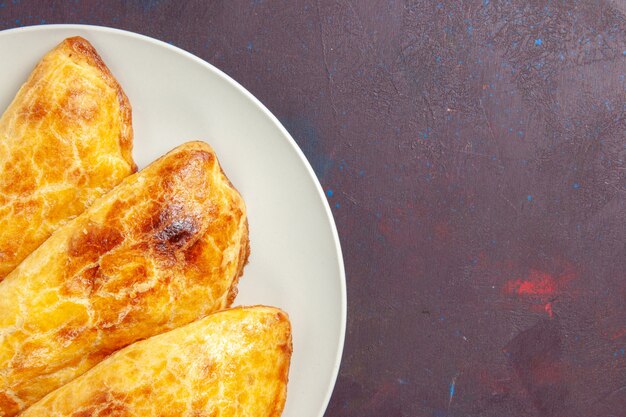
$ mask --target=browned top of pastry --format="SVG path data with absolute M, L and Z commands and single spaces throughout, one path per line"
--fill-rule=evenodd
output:
M 229 306 L 236 292 L 236 284 L 248 256 L 248 234 L 246 210 L 243 200 L 225 176 L 212 149 L 203 142 L 191 142 L 177 148 L 126 180 L 97 201 L 84 213 L 58 230 L 0 283 L 0 413 L 10 416 L 83 373 L 113 352 L 131 343 L 188 323 L 216 310 Z
M 136 170 L 131 154 L 133 136 L 130 103 L 121 88 L 93 47 L 84 39 L 77 37 L 65 40 L 42 59 L 0 119 L 0 231 L 0 281 L 62 224 L 81 213 L 95 200 Z

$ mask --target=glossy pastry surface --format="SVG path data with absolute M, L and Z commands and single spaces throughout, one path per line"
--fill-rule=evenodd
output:
M 131 156 L 133 136 L 130 105 L 123 91 L 93 47 L 84 38 L 67 38 L 41 60 L 0 119 L 0 231 L 0 281 L 59 227 L 82 212 L 98 198 L 136 170 Z
M 134 344 L 116 353 L 80 377 L 52 393 L 23 413 L 23 417 L 109 416 L 176 417 L 214 416 L 227 417 L 277 417 L 281 415 L 285 401 L 289 366 L 292 348 L 290 324 L 286 314 L 276 308 L 266 307 L 249 307 L 221 311 L 184 327 Z
M 230 305 L 236 293 L 236 285 L 249 253 L 246 208 L 241 197 L 224 174 L 212 149 L 203 142 L 190 142 L 179 147 L 132 176 L 97 201 L 84 213 L 58 230 L 0 283 L 0 416 L 13 416 L 45 395 L 87 371 L 113 352 L 134 342 L 183 325 Z

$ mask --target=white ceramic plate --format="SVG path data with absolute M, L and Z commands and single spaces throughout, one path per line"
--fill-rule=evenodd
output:
M 78 25 L 53 25 L 22 28 L 0 32 L 0 56 L 6 57 L 0 69 L 0 108 L 4 110 L 40 58 L 65 37 L 81 35 L 94 45 L 129 97 L 133 110 L 135 136 L 134 157 L 141 168 L 181 143 L 194 139 L 204 140 L 214 147 L 226 173 L 244 197 L 248 207 L 252 255 L 239 286 L 240 292 L 235 304 L 263 304 L 277 306 L 288 312 L 293 324 L 294 349 L 284 417 L 321 417 L 325 410 L 337 376 L 344 340 L 346 316 L 345 278 L 340 246 L 333 218 L 319 183 L 300 149 L 274 116 L 246 90 L 219 70 L 189 53 L 160 41 L 132 33 L 113 29 Z

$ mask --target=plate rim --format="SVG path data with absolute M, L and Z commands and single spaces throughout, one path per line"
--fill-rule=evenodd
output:
M 335 361 L 332 367 L 331 379 L 319 411 L 318 415 L 322 417 L 327 410 L 338 376 L 344 350 L 347 321 L 347 289 L 345 267 L 339 235 L 333 215 L 320 182 L 303 152 L 294 139 L 278 119 L 260 100 L 235 80 L 217 67 L 188 51 L 176 46 L 149 36 L 123 29 L 105 26 L 84 24 L 44 24 L 5 29 L 0 31 L 0 36 L 23 32 L 33 32 L 51 30 L 84 30 L 107 33 L 138 39 L 169 50 L 200 65 L 220 78 L 241 93 L 255 105 L 278 129 L 286 143 L 290 146 L 300 160 L 313 183 L 324 208 L 324 213 L 331 229 L 331 233 L 337 256 L 337 264 L 340 280 L 340 321 L 338 343 Z

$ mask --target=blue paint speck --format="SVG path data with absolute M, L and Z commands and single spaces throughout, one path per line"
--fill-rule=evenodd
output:
M 534 43 L 535 43 L 536 46 L 538 46 L 542 45 L 543 42 L 542 39 L 538 38 L 539 39 L 536 39 Z
M 457 377 L 453 378 L 449 386 L 449 402 L 450 404 L 455 393 L 455 388 L 456 378 Z
M 254 42 L 250 41 L 247 43 L 247 47 L 246 47 L 249 52 L 253 51 L 254 47 L 253 43 Z
M 624 56 L 626 56 L 626 50 L 624 50 L 623 53 Z
M 473 27 L 474 26 L 470 25 L 468 26 L 467 27 L 467 33 L 470 37 L 473 33 Z
M 339 209 L 340 207 L 340 203 L 336 203 L 335 206 L 336 209 Z
M 580 188 L 580 184 L 577 182 L 576 182 L 572 184 L 572 188 L 574 189 L 578 189 Z
M 483 0 L 483 6 L 485 6 L 489 5 L 490 1 L 491 0 Z
M 408 381 L 402 378 L 398 378 L 397 381 L 400 385 L 407 385 L 408 383 Z
M 332 189 L 327 190 L 327 193 L 326 193 L 328 197 L 332 197 L 334 193 Z
M 528 201 L 532 201 L 533 199 L 532 195 L 528 194 L 530 195 L 527 195 L 527 199 Z
M 363 177 L 365 175 L 365 171 L 364 170 L 360 170 L 358 174 L 359 174 L 359 176 Z
M 151 11 L 158 7 L 159 7 L 163 0 L 147 0 L 142 2 L 141 3 L 145 11 Z

